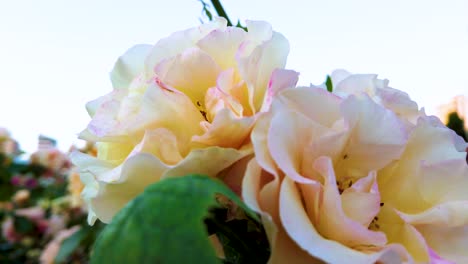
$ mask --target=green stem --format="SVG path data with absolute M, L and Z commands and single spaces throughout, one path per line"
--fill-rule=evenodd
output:
M 220 17 L 223 17 L 227 20 L 227 24 L 228 26 L 232 26 L 232 24 L 220 1 L 218 0 L 211 0 L 211 2 L 217 13 Z

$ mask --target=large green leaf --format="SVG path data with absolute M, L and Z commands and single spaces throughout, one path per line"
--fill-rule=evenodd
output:
M 140 195 L 132 201 L 114 217 L 113 221 L 103 231 L 96 242 L 90 263 L 175 263 L 220 263 L 209 240 L 207 231 L 204 222 L 209 210 L 219 205 L 215 199 L 215 194 L 221 194 L 230 199 L 244 209 L 248 216 L 258 221 L 257 215 L 246 207 L 238 197 L 224 184 L 220 181 L 206 176 L 196 175 L 191 175 L 177 178 L 166 179 L 150 186 Z

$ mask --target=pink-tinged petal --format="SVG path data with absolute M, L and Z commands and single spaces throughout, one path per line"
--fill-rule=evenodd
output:
M 451 261 L 455 263 L 468 263 L 468 253 L 467 249 L 468 241 L 468 226 L 452 227 L 443 226 L 427 225 L 421 225 L 416 227 L 426 240 L 431 249 L 437 253 L 441 257 L 446 260 Z
M 121 56 L 119 58 L 115 64 L 110 74 L 110 78 L 114 89 L 127 89 L 132 81 L 139 75 L 144 72 L 144 63 L 145 59 L 148 55 L 151 49 L 151 45 L 138 44 L 134 46 L 128 50 Z
M 127 95 L 127 91 L 122 89 L 116 89 L 109 93 L 96 99 L 91 101 L 86 104 L 86 109 L 90 117 L 93 117 L 100 107 L 106 102 L 115 100 L 116 101 L 120 101 Z
M 220 107 L 224 108 L 225 107 L 230 109 L 239 117 L 252 115 L 252 113 L 248 107 L 248 98 L 247 91 L 243 82 L 239 83 L 236 83 L 234 74 L 234 70 L 232 68 L 224 71 L 220 73 L 217 79 L 216 87 L 210 88 L 207 93 L 205 99 L 205 104 L 208 115 L 209 120 L 213 120 L 213 119 L 216 114 L 220 109 Z M 245 105 L 247 108 L 243 109 Z
M 153 130 L 148 130 L 146 131 L 143 139 L 134 149 L 127 157 L 131 157 L 140 153 L 148 153 L 153 155 L 159 159 L 162 163 L 169 165 L 175 165 L 183 159 L 179 151 L 177 139 L 173 133 L 169 130 L 165 128 L 160 128 Z
M 381 209 L 379 213 L 377 222 L 378 228 L 386 234 L 389 243 L 394 243 L 403 245 L 415 260 L 419 263 L 427 263 L 429 260 L 429 255 L 428 246 L 425 240 L 426 236 L 421 234 L 414 226 L 405 222 L 397 213 L 390 203 L 385 200 L 385 205 Z
M 99 219 L 106 223 L 110 222 L 115 214 L 125 206 L 125 205 L 139 194 L 142 193 L 147 186 L 159 180 L 168 167 L 151 154 L 141 153 L 130 158 L 123 163 L 119 180 L 112 183 L 104 183 L 100 182 L 99 191 L 98 195 L 90 200 L 95 213 Z
M 181 155 L 183 156 L 187 154 L 190 148 L 189 141 L 194 134 L 198 134 L 202 132 L 199 123 L 204 119 L 202 115 L 187 96 L 181 93 L 176 92 L 167 89 L 163 83 L 150 85 L 141 100 L 141 102 L 134 113 L 122 117 L 126 122 L 122 121 L 119 128 L 127 134 L 135 134 L 139 139 L 138 135 L 143 135 L 144 131 L 154 129 L 159 127 L 163 127 L 171 131 L 178 138 Z
M 311 141 L 312 138 L 321 136 L 327 129 L 301 115 L 301 114 L 286 110 L 282 110 L 273 116 L 269 130 L 267 140 L 268 148 L 273 159 L 279 168 L 284 172 L 286 176 L 297 182 L 306 183 L 313 183 L 313 181 L 304 177 L 301 173 L 302 159 L 303 159 L 302 154 L 306 144 Z
M 431 123 L 424 119 L 420 118 L 417 125 L 412 132 L 404 151 L 398 162 L 381 170 L 378 179 L 381 193 L 383 201 L 391 201 L 398 210 L 408 213 L 417 213 L 430 207 L 430 205 L 425 199 L 435 199 L 430 197 L 438 192 L 437 190 L 426 190 L 432 188 L 434 180 L 438 176 L 431 174 L 441 170 L 443 166 L 439 167 L 435 166 L 433 172 L 421 171 L 421 162 L 425 161 L 425 166 L 445 160 L 454 159 L 464 159 L 464 153 L 457 151 L 453 143 L 452 133 L 446 127 L 435 127 Z M 458 166 L 454 171 L 458 176 L 461 172 L 462 167 Z M 428 183 L 422 183 L 424 174 L 428 174 Z M 441 186 L 442 190 L 446 190 L 447 186 L 457 186 L 457 184 L 445 185 Z M 425 194 L 420 193 L 420 183 L 423 186 Z M 398 195 L 394 195 L 394 190 L 398 190 Z M 448 182 L 451 176 L 447 176 Z M 421 195 L 428 196 L 425 198 Z
M 274 69 L 279 68 L 284 68 L 289 50 L 289 43 L 283 35 L 275 32 L 270 40 L 266 41 L 254 48 L 252 52 L 247 52 L 240 47 L 237 57 L 239 71 L 242 78 L 246 83 L 249 91 L 249 103 L 251 108 L 255 110 L 254 112 L 260 111 L 263 102 L 270 78 Z
M 95 137 L 100 139 L 102 138 L 107 139 L 122 136 L 118 131 L 116 132 L 112 130 L 119 125 L 118 116 L 121 105 L 122 98 L 109 98 L 109 100 L 101 101 L 99 107 L 92 110 L 93 114 L 93 118 L 88 125 L 86 132 L 82 132 L 80 135 L 81 138 L 89 140 L 91 139 L 88 134 L 94 135 Z M 96 102 L 92 102 L 93 104 Z
M 335 129 L 330 129 L 332 130 L 328 131 L 322 136 L 318 138 L 313 138 L 313 140 L 304 146 L 304 149 L 302 155 L 303 158 L 301 171 L 304 176 L 320 181 L 321 177 L 318 177 L 316 172 L 311 165 L 318 157 L 323 156 L 327 156 L 331 158 L 333 162 L 337 162 L 341 158 L 341 154 L 343 150 L 347 143 L 349 136 L 349 131 L 346 129 L 342 131 L 335 132 Z
M 462 158 L 460 159 L 452 159 L 430 164 L 424 161 L 421 164 L 419 181 L 417 187 L 423 199 L 427 202 L 431 204 L 446 202 L 456 200 L 468 200 L 468 167 L 465 160 Z
M 272 116 L 271 111 L 266 113 L 262 113 L 258 118 L 253 130 L 251 134 L 251 138 L 255 153 L 257 162 L 263 169 L 269 173 L 278 177 L 279 174 L 277 166 L 274 161 L 269 151 L 268 146 L 268 132 L 270 128 L 270 124 Z
M 280 193 L 280 215 L 283 226 L 290 238 L 301 248 L 307 252 L 312 256 L 320 259 L 328 263 L 336 263 L 363 264 L 367 263 L 372 264 L 381 260 L 385 263 L 399 263 L 408 258 L 408 256 L 403 248 L 397 245 L 389 245 L 384 248 L 377 248 L 366 253 L 352 249 L 336 241 L 327 239 L 321 236 L 310 221 L 302 205 L 302 200 L 298 190 L 294 182 L 290 178 L 285 178 L 282 183 Z M 387 262 L 388 258 L 395 262 Z
M 268 182 L 264 183 L 263 187 L 260 191 L 258 198 L 260 206 L 264 212 L 268 212 L 275 224 L 280 224 L 279 209 L 279 198 L 280 182 L 280 178 L 276 177 L 262 171 L 261 175 L 264 181 L 271 180 Z
M 310 87 L 297 87 L 299 88 L 285 90 L 279 95 L 277 100 L 273 104 L 273 110 L 276 107 L 286 107 L 292 110 L 294 110 L 306 116 L 312 120 L 319 123 L 324 126 L 328 127 L 332 127 L 334 123 L 342 117 L 340 110 L 340 104 L 343 100 L 339 97 L 322 89 Z M 276 103 L 279 106 L 275 106 Z M 321 109 L 318 112 L 317 109 Z
M 359 96 L 364 93 L 372 97 L 375 95 L 376 91 L 375 82 L 377 79 L 377 75 L 373 74 L 352 74 L 338 82 L 333 82 L 334 87 L 333 92 L 341 96 L 346 97 L 350 95 L 357 95 Z
M 223 148 L 215 146 L 206 148 L 193 150 L 179 163 L 164 174 L 163 178 L 184 176 L 190 174 L 201 174 L 215 177 L 221 172 L 246 156 L 252 154 L 252 149 L 249 145 L 239 150 L 230 148 Z
M 188 29 L 183 31 L 179 31 L 174 33 L 168 37 L 160 40 L 154 45 L 150 53 L 145 60 L 145 70 L 146 78 L 152 78 L 154 74 L 154 68 L 163 60 L 177 55 L 187 49 L 195 46 L 198 41 L 214 30 L 219 29 L 225 29 L 227 22 L 224 18 L 218 17 L 212 21 L 201 25 L 197 27 Z
M 272 27 L 268 22 L 262 21 L 247 20 L 246 23 L 248 30 L 248 37 L 257 42 L 260 42 L 265 41 L 271 38 L 273 33 L 272 28 Z
M 224 95 L 217 87 L 213 87 L 208 89 L 206 94 L 205 97 L 205 102 L 206 116 L 207 120 L 213 120 L 217 113 L 221 110 L 227 107 L 225 102 L 224 99 Z M 207 123 L 210 124 L 208 121 L 204 121 Z
M 262 169 L 257 162 L 255 158 L 248 163 L 242 183 L 242 196 L 243 200 L 248 207 L 258 213 L 263 212 L 258 201 L 258 198 L 260 191 L 264 184 L 262 181 Z
M 281 264 L 285 263 L 304 264 L 323 264 L 324 262 L 319 259 L 312 256 L 298 246 L 288 235 L 282 228 L 276 233 L 275 240 L 269 243 L 273 245 L 271 245 L 271 254 L 269 259 L 268 264 Z
M 420 116 L 418 119 L 418 124 L 423 124 L 432 126 L 444 129 L 446 128 L 446 126 L 438 117 L 434 116 L 427 116 L 423 107 L 420 112 L 421 112 Z M 467 142 L 460 136 L 456 134 L 453 130 L 449 129 L 448 132 L 451 135 L 452 141 L 455 147 L 458 152 L 467 152 L 468 146 L 468 142 Z
M 269 219 L 277 225 L 281 224 L 280 223 L 278 210 L 279 208 L 278 203 L 280 179 L 268 173 L 261 168 L 255 159 L 252 159 L 248 164 L 242 184 L 242 196 L 247 205 L 259 213 L 266 213 Z
M 216 86 L 216 81 L 221 69 L 211 57 L 203 51 L 197 48 L 190 48 L 175 56 L 165 60 L 158 64 L 155 69 L 155 73 L 164 83 L 177 89 L 189 97 L 195 105 L 204 105 L 204 101 L 206 92 L 210 87 Z
M 242 185 L 242 196 L 245 203 L 253 210 L 261 214 L 262 221 L 270 243 L 271 251 L 271 255 L 268 263 L 284 263 L 287 259 L 289 262 L 292 258 L 299 263 L 313 263 L 314 258 L 298 247 L 287 235 L 281 226 L 278 213 L 278 205 L 279 179 L 265 173 L 254 158 L 249 163 L 246 170 Z M 263 190 L 264 186 L 269 190 Z M 271 187 L 267 187 L 268 183 Z M 272 196 L 273 192 L 276 196 Z
M 440 226 L 451 227 L 468 226 L 468 203 L 467 199 L 462 201 L 451 201 L 436 205 L 420 213 L 416 214 L 407 214 L 403 212 L 397 212 L 404 221 L 413 225 L 435 225 Z
M 260 111 L 264 112 L 269 110 L 269 109 L 274 97 L 282 91 L 288 88 L 294 88 L 298 81 L 299 73 L 291 70 L 275 69 L 272 74 L 270 79 L 266 93 L 264 97 L 264 101 Z
M 359 179 L 357 182 L 353 183 L 351 187 L 346 189 L 341 195 L 341 199 L 343 210 L 347 217 L 361 224 L 367 228 L 374 218 L 378 213 L 380 209 L 380 197 L 375 172 L 371 172 L 367 177 Z
M 340 177 L 344 175 L 354 177 L 363 177 L 373 170 L 378 170 L 389 164 L 393 161 L 399 159 L 404 149 L 408 137 L 403 124 L 394 113 L 378 105 L 374 102 L 366 95 L 359 98 L 351 96 L 344 100 L 341 106 L 342 113 L 351 130 L 351 134 L 347 145 L 342 154 L 342 158 L 336 165 L 337 173 Z
M 198 47 L 204 51 L 212 57 L 223 70 L 236 67 L 235 55 L 242 41 L 244 41 L 248 33 L 241 28 L 233 27 L 229 27 L 225 30 L 218 29 L 211 32 L 197 43 Z
M 190 147 L 188 144 L 192 135 L 201 133 L 202 129 L 199 127 L 199 123 L 204 120 L 203 116 L 187 96 L 175 90 L 157 79 L 150 83 L 148 83 L 145 91 L 119 100 L 114 98 L 102 104 L 97 110 L 86 130 L 80 134 L 80 137 L 95 141 L 118 142 L 140 142 L 146 129 L 150 130 L 160 127 L 164 127 L 172 131 L 181 142 L 182 153 L 185 154 Z
M 430 263 L 431 264 L 456 264 L 456 263 L 445 259 L 438 255 L 435 251 L 430 248 L 429 247 Z
M 87 154 L 82 153 L 78 151 L 71 152 L 70 158 L 73 164 L 79 168 L 80 168 L 80 176 L 81 180 L 85 183 L 86 187 L 85 186 L 85 190 L 87 186 L 86 180 L 85 182 L 83 178 L 83 173 L 89 173 L 94 176 L 94 175 L 101 175 L 113 170 L 116 166 L 114 163 L 96 158 Z M 94 180 L 97 177 L 93 177 Z
M 239 148 L 247 141 L 255 121 L 255 117 L 249 117 L 239 118 L 233 115 L 233 113 L 228 109 L 224 109 L 219 111 L 212 123 L 207 132 L 200 136 L 196 135 L 192 137 L 192 141 L 204 144 L 210 146 L 218 146 L 228 148 Z
M 320 219 L 320 207 L 323 201 L 323 197 L 321 189 L 321 185 L 319 181 L 312 184 L 298 184 L 304 204 L 305 209 L 310 220 L 315 227 L 318 224 Z
M 332 80 L 332 84 L 335 86 L 342 81 L 352 75 L 351 73 L 343 69 L 337 69 L 332 72 L 330 76 Z
M 340 242 L 345 245 L 352 247 L 357 247 L 363 245 L 384 246 L 387 241 L 385 236 L 382 232 L 378 232 L 370 230 L 365 226 L 345 214 L 341 200 L 340 194 L 337 188 L 333 165 L 329 157 L 319 157 L 314 164 L 314 168 L 324 177 L 322 200 L 319 206 L 319 218 L 316 226 L 321 235 L 329 239 Z M 381 202 L 373 198 L 368 205 L 370 208 L 356 208 L 361 210 L 368 216 L 375 212 L 373 207 L 375 202 Z M 370 210 L 373 212 L 364 212 Z M 351 197 L 343 197 L 346 199 Z M 375 214 L 371 216 L 373 218 Z
M 409 118 L 411 117 L 411 121 L 416 121 L 419 114 L 419 111 L 417 103 L 411 100 L 408 94 L 402 91 L 388 87 L 384 87 L 376 90 L 376 94 L 380 99 L 382 104 L 387 108 L 395 112 L 397 115 L 402 116 Z

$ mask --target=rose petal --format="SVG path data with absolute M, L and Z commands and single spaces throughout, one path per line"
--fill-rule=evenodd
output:
M 114 89 L 126 89 L 134 79 L 143 72 L 144 68 L 144 62 L 150 51 L 152 46 L 150 45 L 141 44 L 134 46 L 128 50 L 121 56 L 119 58 L 115 64 L 110 74 L 110 78 Z
M 216 80 L 221 70 L 221 69 L 209 55 L 203 51 L 197 48 L 189 48 L 174 57 L 165 60 L 158 64 L 155 69 L 155 74 L 166 84 L 177 89 L 189 97 L 194 104 L 204 105 L 205 94 L 208 89 L 216 85 Z
M 376 176 L 376 172 L 372 172 L 366 177 L 360 179 L 342 193 L 341 196 L 342 207 L 347 217 L 361 224 L 365 227 L 368 227 L 369 225 L 380 210 L 380 195 L 377 184 Z
M 275 69 L 272 74 L 268 86 L 267 91 L 264 97 L 264 102 L 262 103 L 262 107 L 260 111 L 265 112 L 269 109 L 274 97 L 282 91 L 289 88 L 294 88 L 298 81 L 299 73 L 291 70 Z
M 111 183 L 99 182 L 99 191 L 97 196 L 91 199 L 92 207 L 98 218 L 103 222 L 108 223 L 112 220 L 113 216 L 129 202 L 139 194 L 149 185 L 159 180 L 168 167 L 151 154 L 141 153 L 131 157 L 122 164 L 122 167 L 119 180 Z
M 331 127 L 339 119 L 343 117 L 340 111 L 340 104 L 342 99 L 335 95 L 321 89 L 310 87 L 299 87 L 295 89 L 288 89 L 280 94 L 276 103 L 280 107 L 286 107 L 292 110 L 294 110 L 302 114 L 326 127 Z
M 259 116 L 251 134 L 251 138 L 255 153 L 258 164 L 265 170 L 269 173 L 273 175 L 278 176 L 278 169 L 269 151 L 268 146 L 268 133 L 270 126 L 272 115 L 270 111 Z
M 387 241 L 385 236 L 382 232 L 378 232 L 370 230 L 365 226 L 349 217 L 345 214 L 339 193 L 336 184 L 336 180 L 332 163 L 329 157 L 319 157 L 314 164 L 314 168 L 323 176 L 324 180 L 322 194 L 323 198 L 319 206 L 319 219 L 316 225 L 318 231 L 325 237 L 341 243 L 350 247 L 354 247 L 362 245 L 384 246 Z M 375 213 L 375 207 L 380 201 L 378 196 L 370 200 L 369 208 L 361 208 L 368 217 L 369 216 L 374 217 L 371 213 Z M 352 198 L 344 196 L 343 199 L 347 199 Z M 365 212 L 369 210 L 372 212 Z
M 209 146 L 217 146 L 229 148 L 239 148 L 247 140 L 250 133 L 254 124 L 255 118 L 251 117 L 238 118 L 234 116 L 232 112 L 228 109 L 222 109 L 216 116 L 208 130 L 204 134 L 200 136 L 196 135 L 192 137 L 193 141 L 208 145 Z
M 274 115 L 271 121 L 271 125 L 268 134 L 268 147 L 272 157 L 278 166 L 286 175 L 295 181 L 303 183 L 311 183 L 315 182 L 301 175 L 302 155 L 301 156 L 305 144 L 312 141 L 312 137 L 318 137 L 323 134 L 326 129 L 320 125 L 308 119 L 304 116 L 290 111 L 284 110 Z
M 235 55 L 242 41 L 244 41 L 247 35 L 247 32 L 240 28 L 234 27 L 229 27 L 225 30 L 217 29 L 211 32 L 197 43 L 200 48 L 212 57 L 223 70 L 236 67 Z
M 468 245 L 468 226 L 450 227 L 445 226 L 425 225 L 421 225 L 416 227 L 421 233 L 424 237 L 431 248 L 439 255 L 443 258 L 447 260 L 453 261 L 455 263 L 468 263 L 468 252 L 466 249 L 466 245 Z
M 232 165 L 237 161 L 241 160 L 244 157 L 252 153 L 252 150 L 250 146 L 246 146 L 240 150 L 229 148 L 225 148 L 214 146 L 212 147 L 192 150 L 183 160 L 164 174 L 163 178 L 184 176 L 190 174 L 201 174 L 215 177 L 220 172 Z
M 348 125 L 352 131 L 347 146 L 343 151 L 342 158 L 339 163 L 335 164 L 337 170 L 336 174 L 340 176 L 345 175 L 353 177 L 362 177 L 366 175 L 371 171 L 380 169 L 391 162 L 399 158 L 404 149 L 408 137 L 404 128 L 403 124 L 394 113 L 376 104 L 367 95 L 360 98 L 350 96 L 341 104 L 342 113 Z
M 316 230 L 310 221 L 302 206 L 301 197 L 293 181 L 289 178 L 285 178 L 281 186 L 280 203 L 280 216 L 283 225 L 290 238 L 311 255 L 328 263 L 339 263 L 360 264 L 367 263 L 372 264 L 378 261 L 390 258 L 393 262 L 384 262 L 387 263 L 399 263 L 406 259 L 410 258 L 402 247 L 397 245 L 389 245 L 377 252 L 368 254 L 352 249 L 335 241 L 323 238 Z
M 378 216 L 378 221 L 379 229 L 385 233 L 389 243 L 395 243 L 403 245 L 406 249 L 417 262 L 426 263 L 429 261 L 429 257 L 428 246 L 424 236 L 413 226 L 405 222 L 397 213 L 389 202 L 385 201 L 385 205 L 381 209 Z
M 225 29 L 227 24 L 227 20 L 221 17 L 216 17 L 214 20 L 200 25 L 200 26 L 181 31 L 175 32 L 168 37 L 160 40 L 154 45 L 150 53 L 145 60 L 145 70 L 146 78 L 153 78 L 155 66 L 165 59 L 175 56 L 187 49 L 195 46 L 198 41 L 214 30 L 219 29 Z
M 268 83 L 274 69 L 279 68 L 284 68 L 289 50 L 289 43 L 283 35 L 275 32 L 270 40 L 266 41 L 255 48 L 249 55 L 245 56 L 247 52 L 241 49 L 237 55 L 237 59 L 240 74 L 245 81 L 249 90 L 249 97 L 250 107 L 256 112 L 260 111 L 268 85 Z

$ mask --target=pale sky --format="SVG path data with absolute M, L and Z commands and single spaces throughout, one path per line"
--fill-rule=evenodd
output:
M 6 127 L 20 143 L 23 150 L 30 152 L 35 150 L 39 133 L 58 139 L 61 150 L 66 150 L 76 141 L 76 134 L 85 128 L 90 119 L 84 108 L 85 103 L 110 91 L 109 72 L 118 56 L 135 44 L 144 43 L 151 44 L 175 31 L 199 25 L 201 14 L 201 4 L 196 0 L 20 0 L 0 0 L 0 126 Z M 289 40 L 291 48 L 287 67 L 300 72 L 300 85 L 320 84 L 333 69 L 342 68 L 355 73 L 376 73 L 390 80 L 390 86 L 407 92 L 421 107 L 425 107 L 430 114 L 435 114 L 436 105 L 450 101 L 454 95 L 463 94 L 468 95 L 468 0 L 329 0 L 325 1 L 313 0 L 225 0 L 223 4 L 232 20 L 266 20 Z

